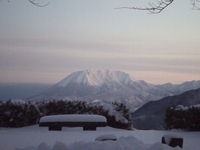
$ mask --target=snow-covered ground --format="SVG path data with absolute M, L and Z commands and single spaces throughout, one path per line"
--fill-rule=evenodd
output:
M 38 124 L 33 126 L 26 127 L 20 128 L 0 128 L 0 150 L 175 150 L 182 149 L 178 147 L 174 148 L 170 147 L 161 143 L 161 139 L 163 135 L 169 134 L 173 134 L 180 135 L 184 140 L 183 146 L 183 150 L 200 150 L 200 141 L 199 143 L 200 136 L 200 132 L 195 132 L 173 131 L 160 131 L 150 130 L 146 131 L 140 130 L 128 131 L 126 130 L 116 129 L 109 127 L 103 127 L 97 128 L 97 131 L 83 131 L 82 128 L 69 128 L 65 127 L 62 131 L 48 131 L 48 127 L 38 127 Z M 119 139 L 115 141 L 95 141 L 95 139 L 102 135 L 114 135 Z

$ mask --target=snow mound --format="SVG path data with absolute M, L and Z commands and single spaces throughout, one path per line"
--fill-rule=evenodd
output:
M 116 141 L 105 141 L 101 142 L 97 141 L 89 142 L 76 142 L 72 144 L 67 145 L 64 143 L 60 142 L 56 142 L 54 146 L 52 148 L 45 143 L 41 143 L 37 148 L 33 147 L 29 147 L 22 149 L 17 148 L 14 150 L 181 150 L 181 148 L 177 147 L 176 148 L 172 148 L 166 145 L 161 144 L 160 142 L 153 144 L 145 144 L 134 137 L 133 136 L 129 136 L 127 137 L 121 137 Z
M 127 83 L 132 82 L 132 81 L 131 77 L 127 74 L 121 71 L 114 71 L 109 69 L 105 70 L 94 70 L 90 69 L 88 70 L 87 70 L 75 72 L 71 74 L 57 84 L 57 86 L 64 87 L 68 85 L 71 82 L 82 84 L 85 84 L 93 86 L 101 86 L 103 83 L 108 82 L 108 83 L 111 82 L 111 83 L 114 82 L 121 84 L 122 83 Z

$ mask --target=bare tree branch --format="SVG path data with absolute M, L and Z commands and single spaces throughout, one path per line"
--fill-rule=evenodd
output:
M 146 10 L 150 12 L 151 13 L 156 14 L 161 12 L 162 11 L 171 4 L 174 0 L 162 0 L 158 1 L 158 4 L 150 3 L 149 1 L 149 5 L 150 7 L 143 8 L 137 7 L 124 7 L 114 8 L 117 9 L 129 9 L 142 10 Z
M 117 9 L 129 9 L 142 10 L 146 10 L 150 12 L 152 14 L 157 14 L 161 12 L 175 1 L 173 0 L 158 0 L 158 3 L 157 4 L 151 3 L 149 1 L 149 7 L 142 8 L 140 7 L 124 7 L 114 8 Z M 200 2 L 200 0 L 190 0 L 193 8 L 192 9 L 196 10 L 200 10 L 200 6 L 199 8 L 196 3 L 199 2 Z
M 191 1 L 191 5 L 194 7 L 191 9 L 196 10 L 200 10 L 200 6 L 199 8 L 196 4 L 198 2 L 200 2 L 200 0 L 189 0 Z
M 149 2 L 149 7 L 143 7 L 145 8 L 139 7 L 124 7 L 114 8 L 117 9 L 129 9 L 142 10 L 146 10 L 150 12 L 152 14 L 157 14 L 161 12 L 175 1 L 173 0 L 158 0 L 157 4 L 156 4 Z M 200 10 L 200 6 L 197 6 L 197 3 L 200 3 L 200 0 L 189 0 L 191 1 L 192 9 L 195 10 Z M 47 4 L 41 5 L 40 2 L 36 2 L 36 0 L 28 0 L 30 3 L 38 7 L 43 7 L 47 6 L 50 2 L 45 3 Z M 10 2 L 10 0 L 6 0 L 9 2 Z
M 29 2 L 38 7 L 43 7 L 47 6 L 50 2 L 46 3 L 47 4 L 42 5 L 38 2 L 35 2 L 35 0 L 28 0 Z

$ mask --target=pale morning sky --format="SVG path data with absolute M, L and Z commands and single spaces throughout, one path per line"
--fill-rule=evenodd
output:
M 148 6 L 148 0 L 49 0 L 43 0 L 42 3 L 51 2 L 48 6 L 42 8 L 34 6 L 26 0 L 0 0 L 0 82 L 9 82 L 22 83 L 26 82 L 37 83 L 57 83 L 71 73 L 75 71 L 90 69 L 109 69 L 123 71 L 129 74 L 137 80 L 144 80 L 147 82 L 155 84 L 162 84 L 168 82 L 175 83 L 181 83 L 185 81 L 200 80 L 200 11 L 193 10 L 189 0 L 177 0 L 170 6 L 160 14 L 152 15 L 145 11 L 139 11 L 127 9 L 115 9 L 113 8 L 124 6 Z

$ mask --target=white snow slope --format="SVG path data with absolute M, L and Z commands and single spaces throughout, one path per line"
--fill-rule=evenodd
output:
M 33 126 L 26 127 L 20 128 L 0 128 L 0 150 L 181 150 L 179 147 L 173 148 L 170 147 L 161 143 L 161 139 L 163 135 L 170 134 L 175 134 L 179 135 L 184 138 L 183 148 L 182 150 L 199 150 L 200 146 L 200 141 L 199 143 L 200 136 L 200 132 L 195 132 L 173 131 L 158 131 L 152 130 L 144 131 L 140 130 L 130 131 L 117 129 L 106 127 L 97 128 L 97 131 L 83 131 L 82 128 L 65 128 L 61 131 L 50 131 L 45 127 L 38 127 L 38 124 Z M 102 135 L 115 135 L 118 139 L 115 141 L 95 141 L 95 139 Z
M 58 83 L 57 85 L 61 87 L 64 87 L 71 82 L 82 84 L 85 84 L 95 86 L 101 86 L 103 83 L 108 82 L 115 82 L 120 84 L 125 83 L 133 82 L 130 76 L 127 74 L 123 72 L 119 71 L 115 71 L 107 69 L 108 70 L 94 70 L 90 69 L 88 70 L 87 70 L 75 72 L 70 75 Z

